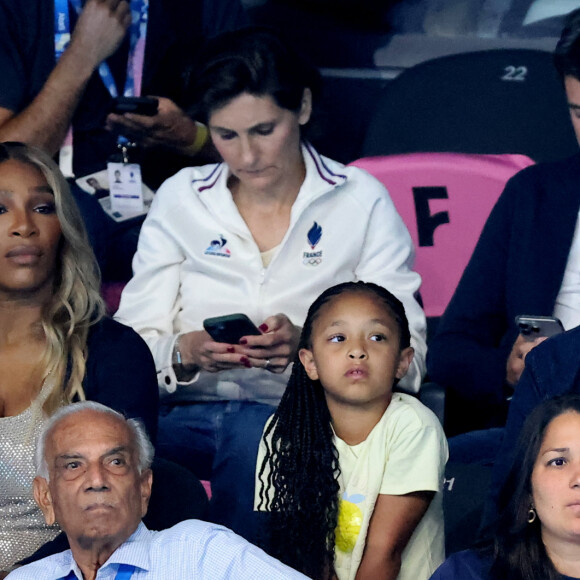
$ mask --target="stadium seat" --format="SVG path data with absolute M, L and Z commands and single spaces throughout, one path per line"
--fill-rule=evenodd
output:
M 361 157 L 419 152 L 448 152 L 482 154 L 525 154 L 536 162 L 559 159 L 576 153 L 578 147 L 571 125 L 563 88 L 553 65 L 551 53 L 538 50 L 516 49 L 497 49 L 493 50 L 458 54 L 430 60 L 406 70 L 384 88 L 370 122 L 361 151 Z
M 398 211 L 408 228 L 416 248 L 415 270 L 422 276 L 421 296 L 427 317 L 441 317 L 454 291 L 474 248 L 487 217 L 509 178 L 522 169 L 534 163 L 530 158 L 520 155 L 471 155 L 435 153 L 375 157 L 357 160 L 351 164 L 369 172 L 385 185 Z

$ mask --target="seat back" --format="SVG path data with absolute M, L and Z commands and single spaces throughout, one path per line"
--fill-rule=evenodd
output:
M 112 316 L 115 314 L 118 309 L 120 302 L 122 292 L 127 282 L 104 282 L 101 286 L 101 295 L 105 302 L 107 315 Z
M 307 139 L 324 155 L 343 163 L 348 163 L 360 157 L 360 151 L 373 112 L 385 87 L 390 81 L 387 75 L 381 71 L 364 69 L 322 69 L 322 89 L 313 122 L 308 128 Z
M 542 50 L 514 49 L 497 49 L 441 57 L 415 66 L 405 71 L 382 90 L 361 150 L 361 157 L 419 152 L 449 152 L 483 154 L 524 154 L 538 162 L 560 159 L 576 153 L 578 147 L 571 125 L 563 88 L 553 65 L 551 54 Z
M 488 465 L 470 464 L 465 464 L 449 461 L 446 466 L 443 488 L 443 505 L 445 529 L 445 548 L 447 554 L 472 548 L 477 544 L 485 502 L 489 492 L 492 468 Z
M 442 315 L 470 258 L 487 217 L 509 178 L 522 169 L 534 163 L 528 157 L 517 155 L 466 155 L 458 154 L 427 153 L 365 158 L 351 163 L 369 172 L 385 185 L 414 242 L 416 250 L 415 270 L 422 276 L 421 294 L 426 317 L 438 317 Z

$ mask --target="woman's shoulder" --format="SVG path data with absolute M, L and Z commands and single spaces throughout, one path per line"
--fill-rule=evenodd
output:
M 432 576 L 430 580 L 490 580 L 489 571 L 491 561 L 489 557 L 483 556 L 478 552 L 474 550 L 465 550 L 451 555 L 445 561 L 436 571 Z
M 402 421 L 411 428 L 419 428 L 432 427 L 438 430 L 442 430 L 440 422 L 434 413 L 414 396 L 410 394 L 395 392 L 385 414 L 388 420 L 400 422 Z
M 175 174 L 163 182 L 155 195 L 154 202 L 157 206 L 161 202 L 166 203 L 169 201 L 178 201 L 180 194 L 188 195 L 192 192 L 200 193 L 216 187 L 219 179 L 223 172 L 227 170 L 227 166 L 223 163 L 214 163 L 201 166 L 183 168 Z
M 116 349 L 121 346 L 123 350 L 145 347 L 148 351 L 148 348 L 144 341 L 134 329 L 115 320 L 107 316 L 104 316 L 90 327 L 87 340 L 87 345 L 89 354 L 96 348 Z
M 343 171 L 347 177 L 347 180 L 352 183 L 362 186 L 372 186 L 371 192 L 376 195 L 379 192 L 383 194 L 388 190 L 383 183 L 373 175 L 366 170 L 354 165 L 348 165 L 343 167 Z
M 326 178 L 341 180 L 347 185 L 361 187 L 360 192 L 363 196 L 363 192 L 370 193 L 374 195 L 378 192 L 384 194 L 386 190 L 383 184 L 376 178 L 368 172 L 360 168 L 353 165 L 346 165 L 321 154 L 309 144 L 305 144 L 305 155 L 309 155 L 320 174 L 324 173 Z
M 127 365 L 127 361 L 131 361 L 131 367 L 137 372 L 136 366 L 141 374 L 155 373 L 155 368 L 151 352 L 144 340 L 134 329 L 119 322 L 109 317 L 104 317 L 90 327 L 87 339 L 87 377 L 94 373 L 101 374 L 118 367 Z
M 155 437 L 158 406 L 158 390 L 155 366 L 151 352 L 145 342 L 133 329 L 110 318 L 102 318 L 91 327 L 87 342 L 87 366 L 83 384 L 87 399 L 98 401 L 124 413 L 130 417 L 138 417 L 143 420 L 151 436 Z
M 537 195 L 542 192 L 554 193 L 555 190 L 568 189 L 575 192 L 577 191 L 576 185 L 580 179 L 580 154 L 576 154 L 572 156 L 564 159 L 531 165 L 516 173 L 509 181 L 505 190 L 513 195 L 525 195 L 528 199 L 532 196 Z
M 389 446 L 393 445 L 392 449 L 398 449 L 406 457 L 412 449 L 416 459 L 422 456 L 441 472 L 448 458 L 448 451 L 447 440 L 441 424 L 435 414 L 412 395 L 401 393 L 394 393 L 390 404 L 377 427 L 377 435 L 380 441 L 384 441 L 385 445 Z

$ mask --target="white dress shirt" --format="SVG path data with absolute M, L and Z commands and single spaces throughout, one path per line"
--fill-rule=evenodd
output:
M 135 532 L 110 557 L 97 572 L 96 580 L 114 580 L 120 565 L 124 564 L 136 567 L 130 580 L 255 580 L 259 579 L 278 580 L 305 580 L 305 576 L 274 559 L 258 548 L 224 527 L 197 520 L 187 520 L 161 532 L 149 531 L 142 522 Z M 60 580 L 65 578 L 83 580 L 82 574 L 73 558 L 71 550 L 67 550 L 22 567 L 9 574 L 9 580 Z

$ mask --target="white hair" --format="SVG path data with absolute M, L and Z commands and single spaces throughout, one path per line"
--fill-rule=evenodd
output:
M 37 441 L 34 462 L 36 475 L 49 480 L 49 471 L 45 456 L 46 442 L 50 434 L 61 420 L 68 416 L 88 410 L 115 417 L 127 426 L 135 442 L 138 458 L 138 468 L 140 474 L 150 468 L 154 454 L 154 448 L 148 437 L 143 424 L 137 419 L 128 419 L 120 413 L 100 403 L 93 401 L 83 401 L 64 406 L 57 410 L 49 419 L 43 427 Z

